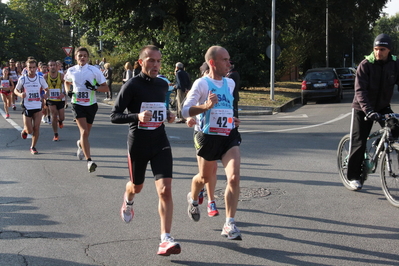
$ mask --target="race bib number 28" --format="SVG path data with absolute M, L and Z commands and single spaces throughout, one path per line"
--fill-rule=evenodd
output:
M 163 121 L 165 121 L 167 117 L 167 113 L 165 105 L 163 102 L 143 102 L 140 109 L 140 113 L 145 111 L 147 110 L 152 112 L 152 116 L 150 121 L 148 122 L 139 122 L 138 128 L 142 129 L 147 130 L 153 130 L 157 128 L 162 125 Z

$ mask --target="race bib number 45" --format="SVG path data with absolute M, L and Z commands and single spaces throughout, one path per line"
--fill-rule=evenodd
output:
M 219 135 L 223 136 L 227 136 L 231 133 L 230 132 L 233 127 L 233 110 L 229 109 L 211 109 L 210 115 L 209 118 L 209 134 Z
M 146 130 L 153 130 L 157 128 L 162 125 L 163 121 L 167 120 L 167 113 L 165 105 L 163 102 L 143 102 L 140 109 L 140 113 L 145 111 L 147 110 L 152 112 L 152 116 L 150 121 L 146 122 L 140 122 L 139 121 L 138 128 Z

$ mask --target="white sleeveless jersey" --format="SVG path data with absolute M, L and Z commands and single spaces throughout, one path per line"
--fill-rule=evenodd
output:
M 27 110 L 40 109 L 42 108 L 42 104 L 41 99 L 42 98 L 41 91 L 48 88 L 48 86 L 46 82 L 43 77 L 36 74 L 37 75 L 33 78 L 29 78 L 28 76 L 21 76 L 18 80 L 18 82 L 15 88 L 21 92 L 25 92 L 26 96 L 23 100 L 23 104 L 24 106 Z

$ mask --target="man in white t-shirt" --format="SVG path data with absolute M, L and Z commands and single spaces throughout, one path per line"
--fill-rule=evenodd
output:
M 81 47 L 75 50 L 75 58 L 78 64 L 72 67 L 68 68 L 67 72 L 64 77 L 65 83 L 65 92 L 71 97 L 72 111 L 75 119 L 80 131 L 80 138 L 77 142 L 78 149 L 77 154 L 78 159 L 82 160 L 84 156 L 87 160 L 88 172 L 94 172 L 97 166 L 92 160 L 90 152 L 89 136 L 96 113 L 98 109 L 96 95 L 96 91 L 103 92 L 108 92 L 109 90 L 104 76 L 100 70 L 93 66 L 88 64 L 89 60 L 89 53 L 87 48 Z M 73 85 L 73 90 L 71 90 L 71 85 Z

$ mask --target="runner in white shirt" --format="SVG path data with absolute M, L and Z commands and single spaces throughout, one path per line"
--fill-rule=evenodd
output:
M 198 204 L 199 198 L 199 194 L 204 185 L 216 178 L 214 161 L 221 160 L 225 170 L 227 181 L 225 192 L 226 216 L 226 221 L 223 227 L 221 235 L 226 237 L 231 240 L 241 240 L 241 234 L 236 226 L 234 217 L 236 213 L 240 191 L 240 149 L 241 137 L 237 127 L 240 122 L 234 115 L 233 100 L 234 100 L 233 93 L 235 85 L 233 80 L 225 77 L 230 68 L 230 58 L 229 54 L 225 48 L 218 46 L 211 46 L 205 55 L 205 59 L 209 66 L 209 75 L 196 80 L 188 94 L 185 102 L 183 106 L 182 114 L 185 118 L 196 116 L 197 118 L 195 127 L 196 133 L 194 137 L 194 142 L 198 157 L 198 163 L 199 173 L 194 176 L 192 180 L 191 189 L 187 196 L 188 204 L 188 214 L 191 219 L 198 222 L 200 218 L 200 212 Z
M 13 82 L 14 87 L 16 86 L 19 76 L 18 70 L 17 69 L 15 60 L 12 57 L 9 61 L 9 66 L 10 64 L 9 70 L 10 76 Z M 12 109 L 15 110 L 16 110 L 16 106 L 15 103 L 16 99 L 15 98 L 14 93 L 12 93 Z
M 71 97 L 72 111 L 80 131 L 80 138 L 77 142 L 78 149 L 77 156 L 81 161 L 85 155 L 86 158 L 89 172 L 94 172 L 97 166 L 92 160 L 90 152 L 89 136 L 96 113 L 98 109 L 96 95 L 96 91 L 103 92 L 108 92 L 109 90 L 104 76 L 100 70 L 93 66 L 88 64 L 89 60 L 89 53 L 87 48 L 81 47 L 75 51 L 75 58 L 78 64 L 68 69 L 64 77 L 65 83 L 65 92 Z M 71 90 L 71 85 L 73 85 L 73 90 Z
M 38 151 L 36 150 L 36 146 L 39 136 L 40 121 L 42 108 L 42 97 L 44 90 L 47 90 L 48 86 L 43 77 L 36 74 L 37 64 L 36 60 L 32 59 L 27 60 L 28 75 L 19 77 L 14 93 L 18 96 L 21 97 L 22 101 L 24 128 L 21 133 L 21 138 L 26 139 L 28 134 L 32 134 L 32 141 L 30 150 L 32 154 L 38 154 Z

